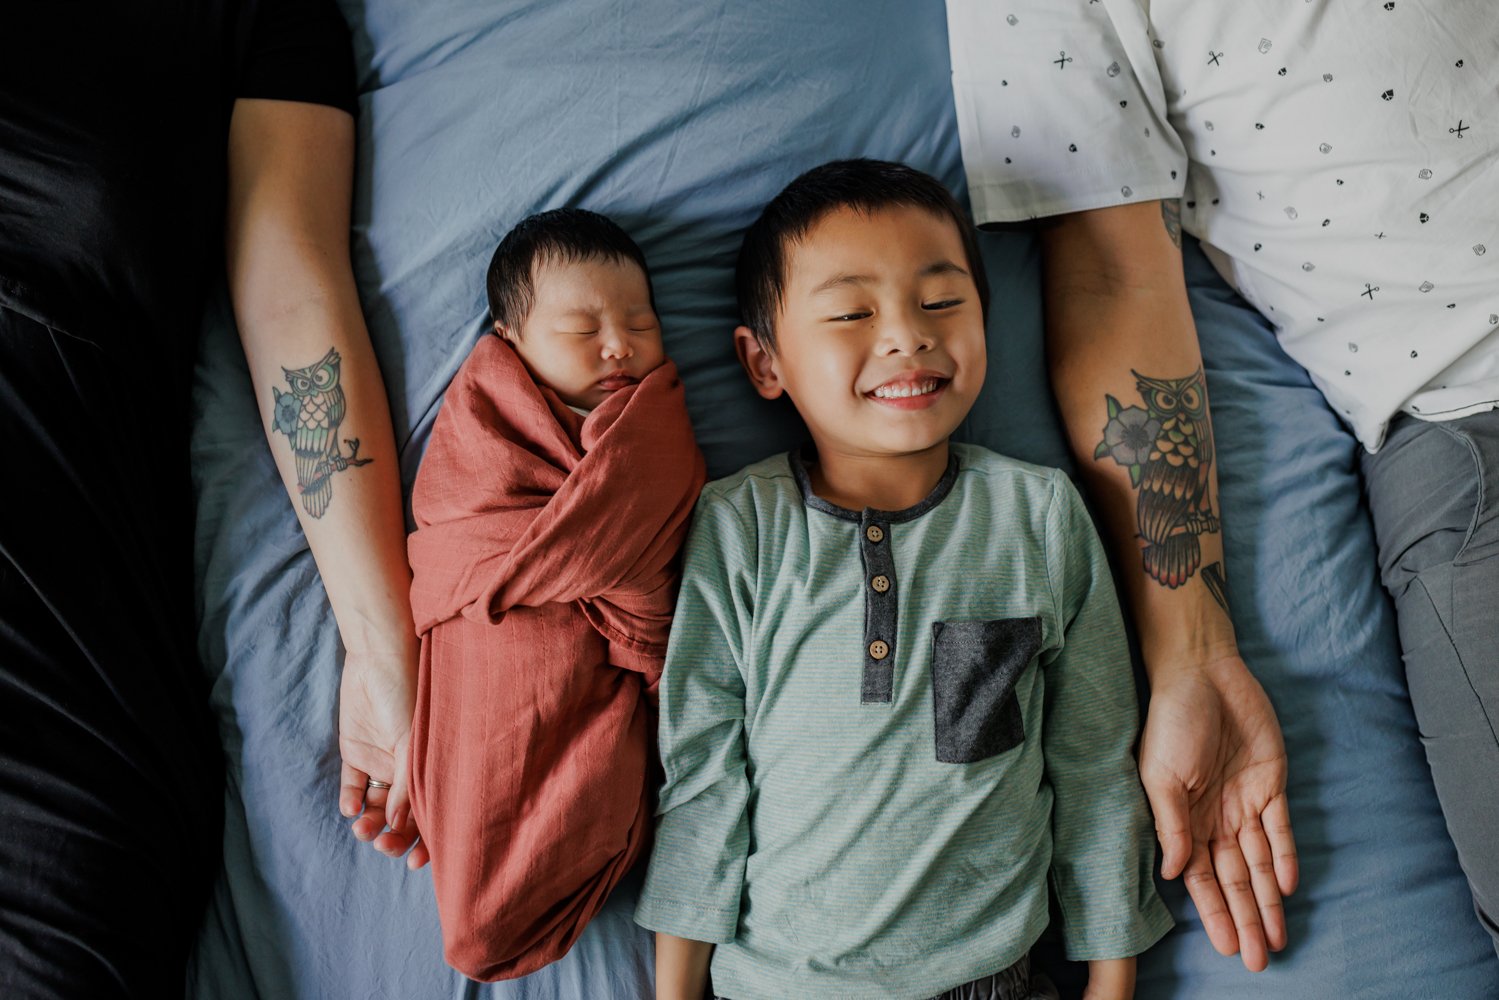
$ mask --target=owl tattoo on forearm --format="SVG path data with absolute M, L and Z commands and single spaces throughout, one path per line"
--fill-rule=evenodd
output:
M 1138 490 L 1137 519 L 1143 570 L 1152 579 L 1171 589 L 1183 586 L 1202 566 L 1200 534 L 1220 532 L 1221 523 L 1213 508 L 1209 486 L 1214 447 L 1202 369 L 1182 379 L 1160 379 L 1133 372 L 1144 407 L 1122 405 L 1113 396 L 1106 396 L 1108 421 L 1094 456 L 1097 461 L 1109 457 L 1128 469 L 1132 485 Z M 1221 563 L 1215 562 L 1202 570 L 1202 578 L 1216 600 L 1227 608 Z
M 284 392 L 273 386 L 273 428 L 288 437 L 295 460 L 298 488 L 304 510 L 313 518 L 322 518 L 331 500 L 333 475 L 349 468 L 369 464 L 373 459 L 358 457 L 359 439 L 344 439 L 350 453 L 344 456 L 337 433 L 346 414 L 345 394 L 340 385 L 340 355 L 331 347 L 324 357 L 310 367 L 282 370 L 292 391 Z

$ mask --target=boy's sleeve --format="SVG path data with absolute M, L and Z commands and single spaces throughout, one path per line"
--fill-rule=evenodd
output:
M 1139 726 L 1136 690 L 1121 615 L 1104 550 L 1078 493 L 1063 473 L 1056 472 L 1047 529 L 1048 566 L 1058 622 L 1063 630 L 1060 647 L 1044 665 L 1046 692 L 1043 744 L 1046 772 L 1054 793 L 1052 881 L 1061 909 L 1067 958 L 1079 961 L 1130 957 L 1144 951 L 1173 925 L 1153 882 L 1155 847 L 1152 818 L 1140 783 L 1133 748 Z
M 952 77 L 962 154 L 974 216 L 978 224 L 1009 222 L 1180 196 L 1186 182 L 1187 162 L 1184 146 L 1168 121 L 1166 97 L 1142 0 L 1031 0 L 999 5 L 991 0 L 947 0 Z
M 744 746 L 745 686 L 741 668 L 750 618 L 756 549 L 739 513 L 726 500 L 703 494 L 686 542 L 683 576 L 660 686 L 660 750 L 665 777 L 659 800 L 655 843 L 635 919 L 642 927 L 697 941 L 723 943 L 735 938 L 749 838 L 746 808 L 749 792 Z

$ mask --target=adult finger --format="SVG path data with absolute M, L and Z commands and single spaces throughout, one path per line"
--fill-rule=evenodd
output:
M 385 819 L 389 828 L 377 836 L 374 847 L 392 857 L 399 857 L 407 852 L 418 839 L 417 829 L 411 821 L 409 798 L 409 771 L 406 765 L 409 743 L 404 742 L 397 748 L 395 773 L 385 803 Z
M 1174 778 L 1159 779 L 1142 775 L 1142 779 L 1155 820 L 1156 835 L 1162 850 L 1161 874 L 1163 879 L 1173 879 L 1185 869 L 1193 854 L 1194 846 L 1190 822 L 1190 804 L 1185 786 Z
M 391 829 L 387 829 L 376 838 L 373 846 L 380 852 L 391 857 L 399 857 L 407 852 L 417 839 L 415 831 L 402 832 Z
M 1295 843 L 1286 794 L 1282 792 L 1270 802 L 1264 811 L 1262 821 L 1274 858 L 1274 863 L 1279 889 L 1282 895 L 1292 895 L 1299 884 L 1299 858 Z
M 407 857 L 407 867 L 411 870 L 417 870 L 427 865 L 430 860 L 430 855 L 426 844 L 424 840 L 419 839 Z
M 387 826 L 385 811 L 389 789 L 370 785 L 364 792 L 364 810 L 351 826 L 354 834 L 361 842 L 374 840 Z
M 1286 926 L 1284 908 L 1277 881 L 1273 854 L 1264 830 L 1257 823 L 1240 829 L 1238 837 L 1239 846 L 1248 869 L 1251 887 L 1261 919 L 1265 941 L 1270 951 L 1280 951 L 1286 946 Z
M 339 811 L 347 818 L 353 818 L 359 815 L 364 805 L 368 777 L 366 773 L 345 762 L 341 769 L 339 800 Z
M 1214 869 L 1236 931 L 1242 961 L 1246 968 L 1254 972 L 1262 971 L 1268 964 L 1268 954 L 1263 925 L 1255 898 L 1247 864 L 1236 838 L 1215 838 L 1211 848 Z
M 409 738 L 398 745 L 395 757 L 395 767 L 386 807 L 387 822 L 391 829 L 403 834 L 408 834 L 407 841 L 414 840 L 414 832 L 407 829 L 410 823 L 410 805 L 409 798 L 410 778 L 407 764 L 409 749 Z
M 1213 947 L 1222 955 L 1232 955 L 1240 949 L 1235 925 L 1215 876 L 1211 856 L 1205 843 L 1194 846 L 1193 854 L 1185 869 L 1183 880 Z

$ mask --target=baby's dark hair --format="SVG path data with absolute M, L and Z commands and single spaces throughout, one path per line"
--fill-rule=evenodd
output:
M 643 251 L 624 230 L 606 216 L 579 208 L 562 208 L 535 214 L 521 221 L 505 235 L 494 252 L 488 269 L 486 283 L 492 320 L 508 327 L 517 328 L 530 312 L 534 298 L 533 269 L 538 262 L 574 263 L 592 259 L 635 262 L 644 274 L 654 309 L 654 296 L 649 269 Z
M 945 186 L 930 175 L 899 163 L 861 158 L 833 161 L 807 171 L 791 182 L 768 204 L 744 236 L 736 267 L 736 289 L 742 322 L 753 331 L 758 342 L 767 350 L 775 351 L 775 317 L 786 288 L 787 247 L 801 238 L 828 213 L 844 207 L 867 213 L 898 206 L 918 207 L 952 220 L 961 237 L 969 271 L 976 286 L 983 315 L 987 317 L 989 290 L 974 225 Z

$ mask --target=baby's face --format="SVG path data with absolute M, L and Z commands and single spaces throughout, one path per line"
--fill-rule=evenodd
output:
M 985 331 L 981 305 L 959 231 L 952 221 L 917 207 L 895 207 L 868 214 L 845 208 L 830 213 L 788 250 L 786 284 L 777 324 L 774 381 L 792 398 L 820 450 L 869 457 L 915 454 L 946 441 L 969 411 L 983 383 L 986 369 Z
M 591 410 L 617 390 L 638 382 L 665 361 L 659 323 L 651 303 L 646 277 L 636 264 L 628 260 L 590 259 L 579 261 L 541 261 L 533 267 L 533 307 L 517 331 L 497 325 L 497 331 L 512 344 L 534 378 L 555 391 L 569 405 Z

